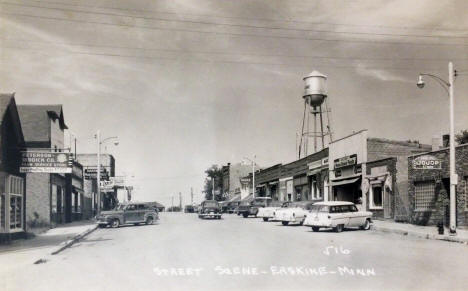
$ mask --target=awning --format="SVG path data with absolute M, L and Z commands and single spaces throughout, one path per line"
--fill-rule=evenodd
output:
M 321 169 L 313 169 L 315 170 L 311 170 L 307 172 L 307 176 L 310 176 L 315 175 L 321 172 L 323 170 Z
M 267 184 L 271 185 L 275 185 L 279 183 L 279 181 L 273 181 L 275 182 L 270 182 Z
M 360 178 L 359 176 L 358 178 L 344 179 L 337 181 L 332 181 L 332 186 L 337 186 L 341 185 L 350 184 L 357 182 Z
M 264 183 L 256 185 L 257 188 L 265 187 L 266 185 L 267 184 Z
M 80 193 L 84 193 L 84 191 L 83 190 L 72 185 L 72 191 Z

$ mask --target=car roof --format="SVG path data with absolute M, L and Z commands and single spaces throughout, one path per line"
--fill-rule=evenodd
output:
M 354 203 L 347 201 L 325 201 L 323 202 L 317 202 L 313 205 L 322 205 L 329 206 L 346 205 L 354 205 Z

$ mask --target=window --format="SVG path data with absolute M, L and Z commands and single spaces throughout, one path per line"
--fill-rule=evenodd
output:
M 51 203 L 52 213 L 57 213 L 57 186 L 53 184 L 52 183 Z
M 370 190 L 370 208 L 373 209 L 381 209 L 383 206 L 383 188 L 381 184 L 376 184 L 378 185 L 372 185 L 372 186 Z
M 140 205 L 138 205 L 138 209 L 140 210 L 144 210 L 147 209 L 146 205 L 142 204 Z
M 423 182 L 416 182 L 415 185 L 415 210 L 431 210 L 434 208 L 435 204 L 435 185 L 434 181 L 425 181 Z
M 9 203 L 10 209 L 10 224 L 9 226 L 10 230 L 23 229 L 23 218 L 22 220 L 23 212 L 23 201 L 24 187 L 23 178 L 14 176 L 9 176 L 9 189 L 10 199 Z M 4 199 L 2 199 L 2 205 L 4 205 Z
M 5 196 L 4 194 L 0 194 L 0 230 L 4 230 L 6 226 L 5 225 Z
M 312 199 L 320 199 L 321 197 L 320 189 L 319 189 L 317 181 L 313 180 L 311 184 L 312 192 Z

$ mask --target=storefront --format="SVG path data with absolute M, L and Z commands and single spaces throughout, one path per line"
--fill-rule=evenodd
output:
M 281 168 L 281 164 L 278 164 L 271 167 L 257 171 L 255 174 L 256 193 L 255 197 L 270 197 L 274 200 L 279 200 L 279 180 Z
M 362 164 L 357 164 L 357 154 L 353 154 L 351 155 L 342 157 L 333 160 L 333 173 L 334 178 L 332 181 L 332 201 L 347 201 L 352 202 L 358 204 L 362 204 L 362 193 L 361 189 L 362 175 Z
M 422 225 L 435 225 L 440 222 L 448 226 L 449 222 L 450 183 L 449 160 L 449 151 L 446 147 L 445 149 L 422 154 L 414 155 L 408 158 L 409 187 L 410 211 L 411 223 Z M 468 144 L 464 144 L 456 147 L 455 156 L 456 160 L 455 164 L 456 170 L 456 223 L 457 227 L 468 227 L 468 162 Z
M 85 211 L 84 205 L 84 190 L 83 173 L 83 169 L 82 165 L 75 161 L 73 163 L 72 172 L 69 180 L 71 183 L 71 205 L 70 209 L 71 215 L 71 221 L 80 220 L 84 218 L 84 213 L 90 211 Z
M 26 229 L 25 224 L 25 201 L 26 203 L 25 190 L 26 186 L 25 181 L 25 175 L 19 172 L 19 167 L 21 159 L 21 148 L 24 147 L 24 139 L 13 94 L 0 94 L 1 129 L 0 136 L 0 153 L 1 157 L 0 162 L 0 242 L 22 237 L 24 237 Z
M 310 186 L 310 200 L 322 201 L 326 197 L 328 197 L 329 188 L 328 165 L 328 157 L 318 160 L 314 161 L 308 164 L 308 170 L 307 174 L 308 178 L 308 182 Z

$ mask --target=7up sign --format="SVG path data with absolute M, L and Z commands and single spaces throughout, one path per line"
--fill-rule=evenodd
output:
M 439 159 L 433 156 L 429 155 L 423 155 L 425 156 L 420 156 L 414 159 L 412 165 L 413 163 L 413 169 L 435 169 L 440 170 L 442 167 L 442 161 Z

